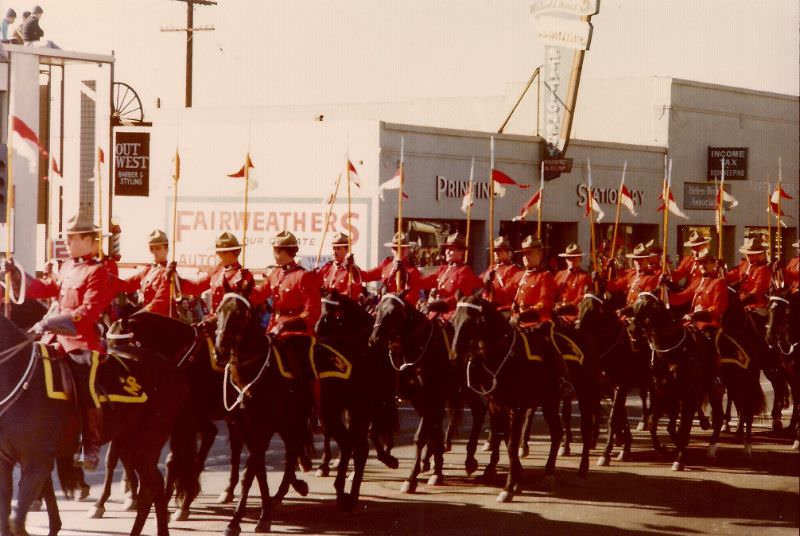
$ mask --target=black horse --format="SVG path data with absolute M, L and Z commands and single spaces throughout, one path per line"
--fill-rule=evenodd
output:
M 579 305 L 579 313 L 576 327 L 585 342 L 585 347 L 597 363 L 603 374 L 603 382 L 608 384 L 606 389 L 611 395 L 612 405 L 608 420 L 609 435 L 603 451 L 597 462 L 598 466 L 609 466 L 615 437 L 623 438 L 623 447 L 616 459 L 622 461 L 630 457 L 633 438 L 629 426 L 625 404 L 629 390 L 638 386 L 642 391 L 652 392 L 652 384 L 648 359 L 643 352 L 632 344 L 624 324 L 605 300 L 592 293 L 586 293 Z M 656 420 L 650 426 L 651 438 L 656 438 Z
M 391 365 L 397 372 L 398 396 L 409 401 L 420 416 L 420 421 L 414 438 L 416 449 L 414 464 L 408 477 L 401 487 L 402 493 L 414 493 L 417 487 L 417 478 L 422 468 L 422 452 L 426 444 L 432 453 L 434 462 L 433 473 L 427 483 L 431 486 L 441 485 L 443 481 L 444 444 L 442 427 L 447 396 L 447 386 L 451 384 L 450 376 L 452 371 L 449 359 L 450 350 L 443 327 L 438 321 L 429 319 L 405 301 L 401 294 L 389 293 L 383 295 L 375 311 L 376 316 L 369 344 L 379 352 L 385 350 Z
M 676 454 L 671 469 L 678 471 L 683 470 L 694 416 L 704 400 L 708 399 L 712 408 L 712 423 L 713 429 L 708 452 L 710 457 L 714 455 L 722 424 L 722 393 L 713 388 L 713 364 L 715 351 L 711 342 L 696 327 L 684 325 L 673 317 L 670 312 L 655 294 L 642 291 L 634 302 L 629 320 L 628 333 L 634 343 L 646 340 L 654 352 L 652 368 L 658 379 L 659 391 L 658 400 L 667 405 L 673 418 L 679 414 L 680 420 L 677 431 L 673 437 L 676 447 Z M 654 419 L 659 412 L 653 409 Z
M 388 467 L 394 469 L 398 468 L 398 461 L 391 453 L 394 432 L 397 425 L 397 410 L 394 399 L 394 374 L 387 360 L 382 359 L 367 343 L 375 321 L 372 315 L 356 301 L 334 290 L 323 290 L 321 314 L 315 328 L 318 339 L 316 349 L 330 358 L 333 350 L 353 359 L 354 375 L 347 383 L 326 381 L 321 383 L 320 394 L 320 409 L 324 438 L 323 458 L 317 471 L 317 476 L 328 476 L 330 471 L 331 451 L 330 447 L 331 431 L 326 423 L 329 418 L 340 422 L 339 414 L 344 410 L 351 411 L 350 405 L 365 405 L 370 423 L 370 438 L 375 448 L 378 460 Z M 353 411 L 365 411 L 360 407 L 353 407 Z
M 38 345 L 34 348 L 26 335 L 4 317 L 0 321 L 0 337 L 6 356 L 0 388 L 4 394 L 3 414 L 0 418 L 0 442 L 2 481 L 0 524 L 0 534 L 25 535 L 25 519 L 31 502 L 47 482 L 56 456 L 73 453 L 79 426 L 79 411 L 64 392 L 56 390 L 45 371 L 59 367 L 55 353 L 44 355 L 47 351 Z M 99 364 L 97 387 L 111 402 L 104 403 L 106 439 L 121 441 L 120 454 L 140 476 L 141 490 L 136 519 L 131 530 L 132 535 L 139 535 L 155 502 L 158 536 L 168 535 L 168 515 L 166 501 L 163 495 L 163 479 L 158 467 L 160 453 L 186 394 L 185 387 L 178 378 L 173 355 L 156 356 L 143 352 L 136 356 L 138 361 L 117 362 L 127 376 L 119 376 L 118 369 L 107 369 L 111 364 Z M 16 462 L 23 468 L 17 511 L 13 519 L 8 518 L 11 495 L 11 469 Z M 145 403 L 119 403 L 112 394 L 118 392 L 120 379 L 132 379 L 127 386 L 147 396 Z M 18 388 L 27 381 L 28 389 Z
M 769 318 L 766 331 L 768 342 L 773 351 L 779 352 L 782 367 L 785 375 L 788 380 L 793 400 L 793 409 L 789 429 L 793 433 L 795 439 L 791 449 L 800 450 L 800 292 L 791 292 L 787 289 L 776 289 L 770 297 Z
M 248 496 L 253 480 L 257 480 L 260 490 L 262 511 L 255 532 L 269 532 L 272 519 L 272 502 L 284 496 L 290 484 L 304 496 L 308 491 L 307 484 L 294 478 L 295 462 L 300 454 L 313 401 L 310 386 L 313 377 L 308 355 L 303 356 L 299 345 L 279 345 L 266 335 L 247 298 L 230 292 L 224 296 L 217 310 L 217 331 L 215 344 L 219 362 L 226 367 L 224 379 L 224 401 L 226 409 L 237 414 L 244 443 L 250 453 L 242 483 L 242 492 L 232 518 L 225 532 L 226 536 L 238 536 L 241 532 L 241 522 L 245 514 Z M 286 461 L 282 481 L 275 496 L 270 495 L 266 474 L 265 456 L 273 436 L 277 433 L 282 437 L 286 450 Z M 343 455 L 340 464 L 346 468 L 350 460 Z
M 559 416 L 559 396 L 555 370 L 545 364 L 534 348 L 528 350 L 524 332 L 512 327 L 492 303 L 473 294 L 459 301 L 454 320 L 453 358 L 466 362 L 467 382 L 471 388 L 488 397 L 490 418 L 492 427 L 493 459 L 500 436 L 498 432 L 507 426 L 507 447 L 510 463 L 509 474 L 504 488 L 498 496 L 498 502 L 510 502 L 521 487 L 522 467 L 519 458 L 519 449 L 527 410 L 541 407 L 550 431 L 550 449 L 545 468 L 545 485 L 551 487 L 554 483 L 555 464 L 563 430 Z M 585 438 L 592 437 L 591 419 L 582 419 L 582 432 Z M 581 462 L 582 475 L 588 470 L 588 441 L 584 441 L 584 455 Z M 486 471 L 493 471 L 494 459 Z

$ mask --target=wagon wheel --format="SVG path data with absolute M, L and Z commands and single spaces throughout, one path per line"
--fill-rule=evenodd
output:
M 115 125 L 137 123 L 142 123 L 144 119 L 142 103 L 137 93 L 132 87 L 125 83 L 119 82 L 114 82 L 112 88 L 113 102 L 112 121 Z

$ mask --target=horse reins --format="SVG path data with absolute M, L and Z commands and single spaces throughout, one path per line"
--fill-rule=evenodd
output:
M 3 400 L 0 400 L 0 417 L 11 407 L 13 402 L 21 395 L 21 391 L 27 389 L 29 381 L 33 374 L 34 370 L 34 365 L 36 358 L 36 353 L 32 349 L 30 358 L 26 369 L 16 386 L 12 390 Z M 24 345 L 27 344 L 31 341 L 25 341 Z M 16 350 L 19 350 L 19 345 L 17 345 Z
M 512 339 L 506 354 L 497 369 L 493 372 L 486 367 L 485 363 L 481 363 L 483 368 L 492 378 L 492 386 L 487 390 L 480 389 L 472 385 L 470 374 L 470 366 L 474 360 L 472 358 L 467 362 L 466 376 L 467 386 L 475 392 L 484 396 L 492 393 L 497 388 L 497 377 L 512 354 L 518 337 L 518 330 L 512 328 L 513 332 Z
M 788 351 L 785 351 L 783 346 L 784 342 L 779 340 L 776 345 L 781 354 L 785 356 L 789 356 L 793 354 L 798 345 L 800 345 L 800 342 L 795 342 L 790 344 Z M 788 299 L 778 296 L 768 296 L 769 302 L 779 302 L 784 304 L 789 308 L 791 304 Z M 789 315 L 787 311 L 786 318 L 786 324 L 788 324 Z
M 247 393 L 261 378 L 264 372 L 268 367 L 271 361 L 272 351 L 272 344 L 270 344 L 269 350 L 266 358 L 256 377 L 241 389 L 234 383 L 230 380 L 230 372 L 231 362 L 227 363 L 224 370 L 223 387 L 223 404 L 226 411 L 230 412 L 242 403 Z M 228 384 L 229 382 L 235 388 L 239 395 L 234 403 L 229 406 L 227 402 Z

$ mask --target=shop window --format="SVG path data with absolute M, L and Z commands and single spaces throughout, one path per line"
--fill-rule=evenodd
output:
M 658 224 L 626 224 L 620 223 L 617 230 L 617 243 L 614 254 L 620 266 L 630 266 L 631 264 L 625 255 L 633 250 L 637 244 L 660 239 Z M 611 249 L 614 233 L 614 223 L 597 223 L 595 226 L 595 238 L 598 251 L 598 258 L 607 258 L 611 253 Z
M 716 256 L 719 250 L 719 238 L 716 226 L 685 225 L 683 226 L 678 226 L 678 240 L 676 245 L 676 249 L 678 256 L 674 263 L 676 266 L 680 259 L 687 255 L 691 255 L 691 248 L 683 246 L 693 231 L 697 231 L 701 235 L 712 237 L 709 247 Z M 732 266 L 735 260 L 739 245 L 735 244 L 735 226 L 723 226 L 723 259 L 728 266 Z
M 411 260 L 420 268 L 439 266 L 445 262 L 445 257 L 441 247 L 449 235 L 457 231 L 466 237 L 466 220 L 433 219 L 429 218 L 409 218 L 403 220 L 403 225 L 408 237 L 409 242 L 414 246 L 410 254 Z M 470 226 L 470 238 L 469 257 L 473 258 L 475 237 L 484 232 L 483 222 L 471 221 Z
M 578 227 L 576 222 L 542 222 L 542 240 L 544 247 L 544 261 L 551 270 L 560 269 L 558 254 L 564 251 L 569 243 L 578 241 Z M 537 221 L 500 221 L 499 236 L 507 236 L 515 250 L 528 235 L 537 235 Z
M 769 243 L 768 256 L 768 260 L 776 260 L 779 248 L 781 253 L 781 259 L 786 262 L 797 254 L 794 247 L 792 249 L 792 245 L 797 239 L 797 228 L 781 228 L 780 241 L 775 227 L 771 228 L 764 226 L 745 226 L 745 238 L 760 235 L 765 244 Z M 736 249 L 737 253 L 741 244 L 737 244 Z

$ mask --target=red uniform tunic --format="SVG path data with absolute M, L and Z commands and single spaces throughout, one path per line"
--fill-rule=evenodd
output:
M 59 313 L 70 313 L 78 334 L 73 336 L 46 334 L 42 341 L 48 344 L 57 341 L 64 351 L 85 350 L 104 352 L 104 345 L 100 339 L 95 325 L 113 298 L 110 276 L 106 268 L 97 258 L 88 258 L 69 259 L 63 263 L 59 271 L 47 280 L 29 279 L 27 283 L 27 297 L 36 299 L 53 298 L 57 299 Z
M 318 273 L 321 281 L 322 288 L 336 291 L 353 299 L 357 299 L 360 295 L 362 290 L 361 283 L 361 272 L 357 267 L 353 266 L 351 270 L 352 276 L 344 265 L 335 261 L 330 261 L 319 269 Z
M 508 262 L 504 262 L 492 267 L 481 275 L 481 279 L 485 280 L 490 270 L 495 269 L 495 274 L 491 286 L 491 300 L 497 307 L 500 311 L 509 310 L 514 300 L 518 285 L 524 270 L 514 263 Z
M 784 271 L 785 285 L 790 288 L 791 292 L 797 292 L 800 288 L 800 257 L 794 257 L 789 262 Z
M 271 297 L 273 301 L 273 313 L 268 327 L 268 331 L 272 330 L 276 325 L 298 319 L 303 321 L 306 334 L 313 335 L 315 325 L 321 313 L 320 279 L 315 272 L 307 271 L 293 262 L 287 265 L 275 267 L 267 274 L 265 283 L 256 289 L 251 295 L 251 302 L 259 303 Z
M 444 319 L 448 320 L 454 315 L 458 299 L 456 295 L 458 290 L 463 295 L 468 295 L 484 286 L 482 280 L 476 276 L 470 266 L 464 263 L 449 263 L 438 268 L 436 272 L 422 278 L 421 283 L 423 289 L 437 289 L 436 298 L 445 302 L 448 307 L 447 312 L 442 315 Z
M 105 267 L 110 275 L 117 277 L 119 276 L 119 271 L 117 263 L 114 259 L 108 256 L 104 256 L 101 262 Z
M 739 281 L 739 295 L 741 299 L 750 294 L 756 295 L 754 301 L 746 305 L 747 309 L 760 308 L 766 308 L 768 304 L 767 292 L 768 293 L 772 274 L 770 268 L 764 261 L 753 263 L 743 259 L 740 265 L 727 272 L 726 277 L 728 283 L 733 284 Z
M 166 276 L 166 264 L 150 264 L 130 277 L 121 279 L 122 292 L 130 293 L 133 292 L 138 292 L 144 310 L 163 315 L 169 315 L 170 303 L 170 283 Z
M 670 273 L 671 280 L 676 283 L 685 278 L 687 279 L 686 286 L 687 288 L 693 280 L 701 277 L 701 273 L 699 265 L 695 262 L 696 255 L 693 251 L 692 253 L 683 257 L 680 262 L 677 268 Z
M 566 269 L 558 272 L 555 276 L 555 281 L 558 289 L 556 303 L 566 303 L 578 306 L 584 295 L 592 285 L 590 275 L 582 269 L 578 267 L 574 269 Z
M 202 275 L 196 280 L 179 278 L 181 292 L 189 295 L 198 296 L 206 290 L 211 289 L 211 311 L 215 311 L 226 292 L 242 292 L 245 286 L 254 286 L 254 279 L 250 271 L 244 268 L 236 262 L 227 266 L 217 265 L 208 273 Z M 225 284 L 227 281 L 227 289 Z
M 542 269 L 525 270 L 520 279 L 514 301 L 514 309 L 520 313 L 534 309 L 538 314 L 538 319 L 535 323 L 552 320 L 552 309 L 555 303 L 557 288 L 554 277 L 549 271 Z
M 361 272 L 361 278 L 363 282 L 382 281 L 385 287 L 387 292 L 398 293 L 396 277 L 393 275 L 394 267 L 394 258 L 390 256 L 385 259 L 376 267 L 370 270 L 365 270 Z M 405 262 L 403 269 L 407 276 L 406 285 L 409 291 L 404 294 L 404 298 L 411 306 L 416 306 L 422 290 L 421 283 L 421 275 L 416 267 Z
M 719 328 L 721 324 L 722 316 L 728 306 L 728 294 L 726 281 L 719 277 L 704 277 L 693 279 L 688 287 L 681 291 L 669 295 L 669 301 L 671 305 L 682 305 L 691 301 L 691 312 L 705 311 L 710 314 L 710 321 L 697 321 L 696 326 L 701 329 L 709 325 Z
M 651 292 L 658 287 L 659 276 L 650 270 L 639 272 L 631 270 L 620 277 L 607 283 L 607 290 L 613 292 L 626 292 L 626 305 L 633 304 L 641 292 Z

